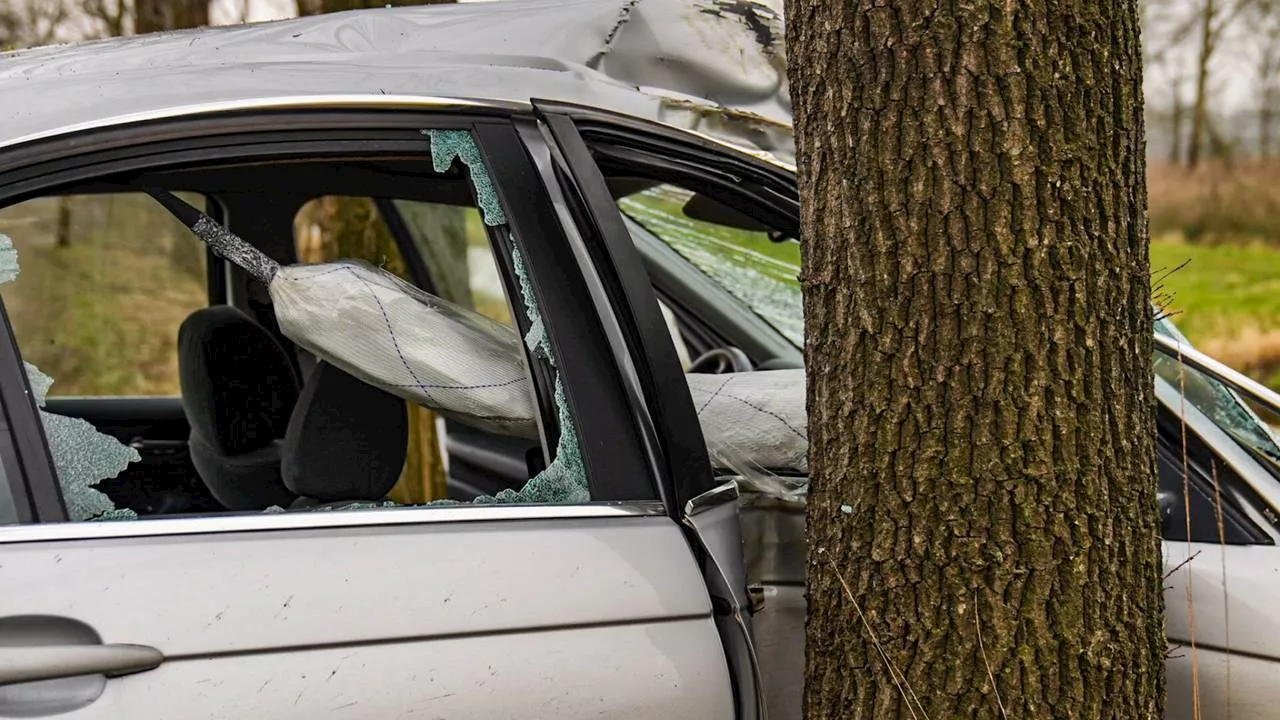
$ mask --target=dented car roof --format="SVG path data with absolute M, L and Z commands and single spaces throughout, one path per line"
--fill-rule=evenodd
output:
M 0 147 L 89 127 L 187 113 L 196 108 L 214 110 L 245 106 L 301 105 L 328 95 L 335 104 L 418 102 L 425 98 L 525 105 L 531 98 L 579 103 L 694 131 L 793 163 L 782 16 L 753 0 L 521 0 L 509 2 L 364 10 L 265 23 L 154 34 L 0 54 Z

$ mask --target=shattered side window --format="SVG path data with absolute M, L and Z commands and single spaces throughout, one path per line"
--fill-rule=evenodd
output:
M 153 442 L 111 422 L 111 407 L 56 398 L 63 374 L 31 359 L 55 351 L 71 358 L 84 351 L 82 336 L 69 336 L 53 348 L 22 345 L 28 379 L 71 521 L 129 520 L 214 513 L 299 513 L 467 504 L 565 504 L 591 501 L 578 435 L 538 303 L 519 252 L 501 275 L 492 248 L 514 246 L 496 188 L 470 131 L 431 130 L 423 133 L 431 190 L 410 200 L 377 195 L 321 196 L 292 225 L 300 262 L 283 264 L 252 243 L 279 248 L 278 238 L 242 238 L 204 213 L 202 205 L 163 190 L 147 190 L 144 206 L 181 225 L 179 239 L 194 242 L 199 258 L 207 248 L 247 273 L 266 309 L 170 303 L 186 318 L 166 332 L 165 346 L 179 349 L 174 381 L 165 390 L 181 398 L 184 435 Z M 127 279 L 151 296 L 167 300 L 186 285 L 160 273 L 132 272 Z M 121 387 L 156 369 L 119 341 L 100 349 L 119 354 Z M 430 272 L 455 281 L 442 298 L 415 286 L 408 267 L 421 260 Z M 552 386 L 553 407 L 539 407 L 529 363 L 541 364 Z M 158 255 L 173 259 L 178 253 L 168 240 L 134 247 L 144 264 Z M 6 302 L 20 284 L 16 261 L 3 291 Z M 425 251 L 442 228 L 464 232 Z M 124 503 L 117 495 L 122 479 L 139 495 Z M 260 194 L 289 191 L 272 186 L 267 165 Z M 554 447 L 544 447 L 542 422 L 553 428 Z M 111 288 L 96 285 L 85 292 L 88 303 Z M 197 485 L 207 502 L 193 503 L 187 495 Z M 404 212 L 393 224 L 383 222 L 390 207 Z M 403 222 L 422 220 L 428 210 L 436 216 L 406 231 Z M 171 453 L 178 459 L 162 462 L 149 453 Z M 36 244 L 32 253 L 63 257 Z
M 108 496 L 93 486 L 98 482 L 115 477 L 131 463 L 141 460 L 138 451 L 101 432 L 87 421 L 49 412 L 44 409 L 49 391 L 55 381 L 30 363 L 24 363 L 30 389 L 39 410 L 39 416 L 46 436 L 68 515 L 72 521 L 132 519 L 137 516 L 132 510 L 116 508 Z M 9 237 L 0 234 L 0 283 L 7 285 L 17 280 L 20 273 L 17 251 Z
M 559 439 L 550 464 L 535 475 L 520 489 L 505 489 L 493 495 L 481 495 L 472 502 L 486 504 L 502 503 L 563 504 L 585 503 L 591 500 L 577 432 L 566 398 L 560 374 L 556 371 L 554 397 L 559 428 Z M 506 216 L 499 202 L 495 187 L 481 158 L 479 150 L 470 133 L 463 131 L 431 131 L 434 170 L 444 173 L 457 159 L 468 168 L 484 224 L 491 227 L 506 226 Z M 545 361 L 554 367 L 555 363 L 550 341 L 523 256 L 513 244 L 513 267 L 519 280 L 521 299 L 530 327 L 523 340 L 534 357 Z

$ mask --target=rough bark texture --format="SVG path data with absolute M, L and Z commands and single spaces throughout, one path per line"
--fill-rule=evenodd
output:
M 1154 405 L 1139 18 L 1135 0 L 897 0 L 789 0 L 787 40 L 800 157 L 810 429 L 810 463 L 806 717 L 811 718 L 1161 718 L 1164 648 L 1154 446 Z
M 134 31 L 138 34 L 186 28 L 202 27 L 209 24 L 209 0 L 136 0 Z

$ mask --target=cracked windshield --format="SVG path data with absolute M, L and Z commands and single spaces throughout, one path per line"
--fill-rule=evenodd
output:
M 768 232 L 753 232 L 695 219 L 688 216 L 684 210 L 695 196 L 692 192 L 669 185 L 660 185 L 620 198 L 618 205 L 626 215 L 659 238 L 777 330 L 797 347 L 803 347 L 804 328 L 802 295 L 799 278 L 801 261 L 799 244 L 791 240 L 773 241 Z

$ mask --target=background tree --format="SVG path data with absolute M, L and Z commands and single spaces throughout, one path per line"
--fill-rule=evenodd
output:
M 812 718 L 1161 718 L 1165 654 L 1153 432 L 1154 406 L 1139 14 L 1135 0 L 973 0 L 963 3 L 788 0 L 787 42 L 800 164 L 810 438 L 806 716 Z
M 1210 79 L 1214 60 L 1220 46 L 1221 39 L 1233 22 L 1252 6 L 1255 0 L 1202 0 L 1195 22 L 1199 36 L 1199 55 L 1197 65 L 1194 101 L 1192 112 L 1191 136 L 1188 146 L 1187 164 L 1193 168 L 1199 164 L 1207 141 L 1222 147 L 1221 138 L 1213 131 L 1208 113 L 1208 96 L 1211 88 Z
M 1256 83 L 1258 134 L 1258 154 L 1264 161 L 1272 156 L 1276 118 L 1280 113 L 1280 0 L 1255 0 L 1251 15 L 1251 24 L 1257 71 Z
M 299 15 L 314 15 L 349 10 L 378 8 L 390 6 L 407 6 L 441 4 L 451 4 L 456 0 L 297 0 L 298 10 Z
M 201 27 L 209 24 L 209 0 L 134 0 L 134 30 L 139 34 L 178 29 Z

